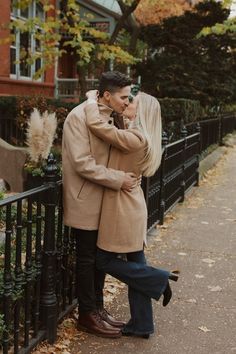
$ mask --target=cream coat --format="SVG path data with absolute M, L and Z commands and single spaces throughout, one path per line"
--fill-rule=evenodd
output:
M 103 193 L 105 187 L 109 190 L 120 190 L 123 183 L 125 172 L 106 167 L 108 163 L 110 151 L 110 144 L 93 135 L 88 129 L 86 123 L 86 118 L 84 110 L 85 102 L 71 110 L 65 121 L 63 129 L 62 154 L 63 180 L 63 195 L 64 221 L 65 225 L 86 230 L 97 230 L 99 225 Z M 99 105 L 99 110 L 100 118 L 106 122 L 113 119 L 110 116 L 112 110 L 104 105 Z
M 98 243 L 98 247 L 107 251 L 119 253 L 127 253 L 142 250 L 146 242 L 147 220 L 147 209 L 143 193 L 141 186 L 137 186 L 130 192 L 118 190 L 105 189 L 103 199 L 101 218 L 99 226 Z M 113 126 L 106 123 L 100 118 L 97 103 L 86 105 L 85 110 L 87 116 L 86 121 L 89 128 L 92 133 L 112 145 L 108 166 L 113 169 L 122 170 L 126 172 L 134 172 L 138 177 L 141 173 L 139 163 L 144 156 L 146 144 L 144 137 L 138 129 L 134 129 L 120 130 Z

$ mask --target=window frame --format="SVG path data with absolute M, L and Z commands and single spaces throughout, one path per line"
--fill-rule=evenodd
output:
M 30 75 L 28 76 L 21 75 L 20 65 L 19 61 L 20 55 L 20 30 L 15 31 L 15 43 L 11 43 L 10 48 L 15 50 L 16 58 L 16 63 L 11 63 L 11 55 L 10 58 L 10 78 L 20 80 L 40 82 L 44 82 L 44 75 L 37 79 L 33 78 L 35 74 L 36 70 L 36 60 L 33 64 L 29 64 L 30 68 Z M 16 19 L 20 19 L 24 21 L 35 16 L 36 14 L 36 8 L 37 4 L 36 0 L 32 0 L 34 1 L 28 6 L 28 17 L 23 17 L 21 13 L 21 9 L 13 7 L 11 9 L 11 13 L 10 17 L 12 21 Z M 38 25 L 34 32 L 29 33 L 29 38 L 30 50 L 34 53 L 38 52 L 36 44 L 37 39 L 34 37 L 35 31 L 41 30 Z M 13 64 L 15 67 L 15 74 L 11 72 L 11 67 Z M 43 65 L 43 59 L 40 59 L 41 63 L 41 68 Z M 45 12 L 43 16 L 45 19 Z

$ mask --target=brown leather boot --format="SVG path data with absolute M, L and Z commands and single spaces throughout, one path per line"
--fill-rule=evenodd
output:
M 102 319 L 102 320 L 106 322 L 110 325 L 114 327 L 122 329 L 124 327 L 125 323 L 125 322 L 117 320 L 110 315 L 104 308 L 100 309 L 99 308 L 98 312 Z
M 78 325 L 78 329 L 81 330 L 94 334 L 97 336 L 101 337 L 110 338 L 117 338 L 121 337 L 122 334 L 120 329 L 118 328 L 113 327 L 103 320 L 96 310 L 92 312 L 88 313 L 79 315 Z

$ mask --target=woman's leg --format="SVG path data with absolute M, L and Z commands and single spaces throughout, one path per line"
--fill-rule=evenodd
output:
M 150 334 L 154 332 L 152 305 L 151 298 L 136 290 L 129 286 L 128 289 L 128 295 L 130 307 L 130 311 L 131 317 L 130 321 L 127 323 L 122 331 L 125 334 L 130 334 L 141 335 Z M 146 261 L 145 256 L 143 251 L 139 251 L 137 252 L 127 253 L 127 262 L 135 262 L 140 263 L 145 265 Z
M 98 248 L 97 255 L 97 268 L 109 274 L 125 283 L 132 288 L 140 292 L 147 297 L 152 298 L 158 300 L 165 290 L 168 282 L 169 272 L 164 270 L 159 269 L 149 266 L 144 263 L 140 263 L 128 261 L 128 262 L 118 258 L 116 253 L 105 251 Z

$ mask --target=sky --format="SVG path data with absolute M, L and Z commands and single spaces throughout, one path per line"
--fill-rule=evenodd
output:
M 231 12 L 230 17 L 236 16 L 236 1 L 234 1 L 231 7 Z

